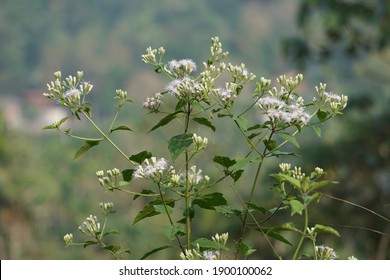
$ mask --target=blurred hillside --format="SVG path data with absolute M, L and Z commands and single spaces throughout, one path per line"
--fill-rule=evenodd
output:
M 42 131 L 42 127 L 70 113 L 47 101 L 42 95 L 56 70 L 61 70 L 64 76 L 83 69 L 86 78 L 95 86 L 91 95 L 94 106 L 94 118 L 106 124 L 113 115 L 115 90 L 119 88 L 126 90 L 135 102 L 125 109 L 119 119 L 142 136 L 157 120 L 147 118 L 141 108 L 143 99 L 164 88 L 165 82 L 140 60 L 147 46 L 166 48 L 168 59 L 192 58 L 199 64 L 208 58 L 211 36 L 219 36 L 233 63 L 245 63 L 248 69 L 259 77 L 274 78 L 282 74 L 291 75 L 300 72 L 305 75 L 304 94 L 311 97 L 318 82 L 327 82 L 331 91 L 348 95 L 351 101 L 345 115 L 325 126 L 321 140 L 314 139 L 313 133 L 300 135 L 302 158 L 295 159 L 299 164 L 308 168 L 320 166 L 329 171 L 330 179 L 342 182 L 331 193 L 367 207 L 382 214 L 390 215 L 390 144 L 388 107 L 390 96 L 389 79 L 390 51 L 385 43 L 383 48 L 366 50 L 364 56 L 349 57 L 340 50 L 323 58 L 305 56 L 306 61 L 295 64 L 291 61 L 301 58 L 302 51 L 290 41 L 286 47 L 286 38 L 300 38 L 295 43 L 302 41 L 320 49 L 323 42 L 332 42 L 331 38 L 314 36 L 325 30 L 320 12 L 312 12 L 313 18 L 299 24 L 299 16 L 305 8 L 301 3 L 317 1 L 223 0 L 178 1 L 174 0 L 115 0 L 109 1 L 97 0 L 71 1 L 51 0 L 20 1 L 1 0 L 0 8 L 0 259 L 104 259 L 110 257 L 95 249 L 65 248 L 62 238 L 66 232 L 76 233 L 78 225 L 90 214 L 99 212 L 98 203 L 102 201 L 114 201 L 118 211 L 111 222 L 113 227 L 121 231 L 119 238 L 124 246 L 130 246 L 133 252 L 130 258 L 138 258 L 149 249 L 148 244 L 165 242 L 161 236 L 148 236 L 147 245 L 144 240 L 145 232 L 151 231 L 159 222 L 157 218 L 148 226 L 129 225 L 141 203 L 118 193 L 104 193 L 96 179 L 95 172 L 101 169 L 126 168 L 125 163 L 106 143 L 73 162 L 73 154 L 82 144 L 52 132 Z M 342 258 L 352 254 L 361 259 L 390 258 L 388 237 L 364 229 L 337 228 L 342 234 L 342 238 L 323 241 L 334 245 Z M 317 213 L 320 220 L 338 225 L 357 226 L 389 233 L 389 225 L 359 209 L 324 198 L 322 206 Z M 152 147 L 155 142 L 165 145 L 159 132 L 146 136 L 142 142 L 133 134 L 118 134 L 116 141 L 129 153 Z M 223 225 L 229 220 L 213 217 L 200 217 L 198 234 L 210 235 L 215 232 L 206 229 L 217 222 L 225 229 L 234 231 L 234 225 Z M 96 133 L 74 120 L 75 131 L 83 134 Z M 273 258 L 272 253 L 259 251 L 258 258 Z M 234 143 L 236 136 L 227 131 L 232 136 L 224 140 Z M 154 258 L 174 257 L 163 252 Z M 263 196 L 272 198 L 272 193 L 268 189 Z M 270 178 L 264 178 L 264 184 L 272 185 Z M 313 7 L 314 11 L 322 11 L 322 7 Z M 267 168 L 274 171 L 277 163 Z

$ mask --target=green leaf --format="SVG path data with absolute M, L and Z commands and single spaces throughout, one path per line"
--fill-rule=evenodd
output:
M 212 249 L 225 250 L 229 250 L 229 248 L 221 244 L 205 238 L 200 238 L 195 240 L 190 244 L 197 246 L 198 243 L 199 245 L 199 247 L 205 249 Z
M 300 201 L 296 200 L 291 200 L 288 202 L 291 207 L 291 216 L 292 216 L 297 213 L 300 215 L 302 215 L 302 211 L 303 211 L 305 207 Z
M 233 118 L 242 129 L 246 131 L 248 128 L 248 120 L 245 118 L 241 116 L 234 116 Z
M 76 159 L 82 155 L 93 147 L 99 144 L 101 140 L 87 140 L 83 146 L 76 152 L 73 159 Z
M 244 171 L 245 170 L 239 169 L 241 170 L 238 170 L 230 174 L 230 176 L 234 181 L 235 182 L 239 180 L 242 175 Z
M 159 247 L 152 250 L 144 254 L 141 258 L 141 260 L 143 260 L 150 256 L 151 255 L 162 250 L 169 249 L 167 248 L 172 248 L 173 246 L 164 245 L 164 246 Z
M 184 226 L 182 225 L 175 226 L 165 225 L 167 226 L 163 226 L 162 229 L 167 238 L 171 241 L 175 239 L 176 237 L 176 235 L 183 235 L 184 233 Z
M 110 130 L 110 134 L 111 133 L 115 131 L 122 130 L 128 131 L 132 131 L 133 130 L 128 127 L 123 125 L 121 126 L 119 126 Z
M 320 109 L 319 109 L 316 114 L 318 119 L 319 119 L 320 122 L 322 122 L 326 120 L 328 116 L 328 112 L 326 110 Z
M 281 235 L 274 231 L 273 228 L 257 228 L 254 230 L 260 231 L 264 233 L 268 236 L 284 243 L 288 245 L 293 246 L 293 244 L 291 243 L 285 238 Z
M 57 128 L 66 121 L 69 117 L 65 117 L 63 118 L 59 121 L 53 124 L 45 126 L 44 128 L 43 126 L 43 130 L 50 129 L 55 129 Z
M 301 186 L 301 185 L 300 181 L 288 175 L 284 174 L 283 174 L 277 173 L 279 174 L 271 174 L 270 176 L 274 178 L 279 181 L 286 181 L 290 183 L 292 185 L 297 188 L 300 188 Z
M 153 206 L 156 211 L 157 212 L 161 214 L 167 214 L 167 212 L 168 210 L 168 214 L 172 214 L 173 210 L 173 208 L 167 205 L 166 206 L 165 208 L 164 205 L 155 205 Z
M 139 164 L 143 164 L 141 163 L 146 159 L 148 159 L 152 157 L 152 153 L 147 151 L 143 151 L 139 153 L 131 156 L 130 155 L 129 159 Z
M 135 218 L 134 217 L 133 224 L 134 224 L 146 218 L 154 216 L 159 214 L 161 213 L 157 212 L 154 206 L 157 205 L 162 205 L 163 203 L 161 199 L 157 199 L 149 203 L 139 212 Z M 171 199 L 166 198 L 165 201 L 166 205 L 171 206 L 169 207 L 174 207 L 174 205 L 175 201 Z
M 314 232 L 319 233 L 329 233 L 334 235 L 338 237 L 340 237 L 340 235 L 338 231 L 333 228 L 329 226 L 319 225 L 321 224 L 316 224 L 314 227 Z
M 172 137 L 168 142 L 168 149 L 171 155 L 173 161 L 175 161 L 180 155 L 183 152 L 193 143 L 192 134 L 182 134 Z
M 297 141 L 295 137 L 289 134 L 282 133 L 278 133 L 278 136 L 291 143 L 298 148 L 300 148 L 299 143 Z
M 184 112 L 180 110 L 166 116 L 162 119 L 150 130 L 147 132 L 149 133 L 155 130 L 160 127 L 167 125 L 169 123 L 177 117 L 177 114 Z
M 315 182 L 310 185 L 310 191 L 312 191 L 324 186 L 328 185 L 329 184 L 336 184 L 339 182 L 335 181 L 323 180 L 321 181 Z
M 187 103 L 187 101 L 183 99 L 180 99 L 176 105 L 175 110 L 176 111 L 180 111 L 182 107 L 183 108 Z
M 109 231 L 103 234 L 104 237 L 108 235 L 115 234 L 119 234 L 119 231 L 114 230 L 110 230 L 112 231 Z
M 244 211 L 243 208 L 235 207 L 226 205 L 222 205 L 220 206 L 216 206 L 214 207 L 216 212 L 227 216 L 231 216 L 232 215 L 240 217 Z
M 279 231 L 290 231 L 302 233 L 301 232 L 300 230 L 296 228 L 293 222 L 287 222 L 289 223 L 285 223 L 278 227 L 274 228 L 275 229 Z
M 236 160 L 233 159 L 233 160 L 227 157 L 221 156 L 215 156 L 213 159 L 214 162 L 219 164 L 223 166 L 227 169 L 235 164 L 236 164 Z
M 251 209 L 257 210 L 264 214 L 267 212 L 267 209 L 261 206 L 259 206 L 254 203 L 246 203 L 248 208 Z
M 97 244 L 97 241 L 91 240 L 84 242 L 83 245 L 84 248 L 88 247 L 88 246 Z
M 234 166 L 234 169 L 237 170 L 241 169 L 247 165 L 248 164 L 254 162 L 259 162 L 261 161 L 261 157 L 246 157 L 244 158 L 238 159 Z
M 252 254 L 257 250 L 255 249 L 254 249 L 243 243 L 241 243 L 239 249 L 242 255 L 246 258 Z
M 207 194 L 203 196 L 195 198 L 192 203 L 192 205 L 197 205 L 202 208 L 214 210 L 215 208 L 213 207 L 217 206 L 226 205 L 227 203 L 226 199 L 224 198 L 222 193 L 216 193 Z
M 132 175 L 135 170 L 133 169 L 127 169 L 122 171 L 122 176 L 124 181 L 129 182 L 132 180 Z
M 206 118 L 193 118 L 193 122 L 194 121 L 200 124 L 210 128 L 211 129 L 215 132 L 216 131 L 216 127 Z
M 311 126 L 318 137 L 321 138 L 321 134 L 322 132 L 320 127 L 312 126 Z
M 143 191 L 139 194 L 144 194 L 148 195 L 150 194 L 154 194 L 156 193 L 150 190 L 141 190 Z M 134 200 L 135 200 L 140 197 L 142 197 L 142 195 L 134 195 L 133 201 Z
M 272 151 L 275 149 L 276 149 L 277 145 L 277 142 L 273 139 L 269 139 L 271 140 L 263 140 L 264 144 L 267 149 L 267 150 Z

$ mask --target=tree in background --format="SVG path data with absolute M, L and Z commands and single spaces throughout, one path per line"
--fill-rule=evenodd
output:
M 296 21 L 301 29 L 298 36 L 288 38 L 283 43 L 284 54 L 300 67 L 306 67 L 307 72 L 326 73 L 331 71 L 334 78 L 347 89 L 350 96 L 350 109 L 343 120 L 342 136 L 336 137 L 323 149 L 318 149 L 317 144 L 307 148 L 305 156 L 327 168 L 333 170 L 345 185 L 335 191 L 335 196 L 340 196 L 374 210 L 388 215 L 390 211 L 390 115 L 388 108 L 390 101 L 390 32 L 390 2 L 382 0 L 373 1 L 359 0 L 355 1 L 339 0 L 303 0 L 300 5 Z M 368 253 L 370 258 L 389 258 L 389 239 L 390 225 L 349 205 L 335 204 L 334 214 L 343 218 L 350 216 L 350 224 L 344 227 L 358 227 L 356 239 L 345 242 L 361 248 L 362 252 Z

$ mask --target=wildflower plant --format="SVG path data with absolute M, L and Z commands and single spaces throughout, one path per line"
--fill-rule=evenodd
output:
M 326 84 L 320 84 L 315 90 L 317 96 L 306 102 L 298 90 L 303 80 L 302 73 L 292 77 L 280 76 L 274 86 L 271 80 L 262 77 L 258 78 L 248 70 L 245 64 L 235 65 L 225 61 L 228 55 L 217 36 L 211 39 L 211 56 L 199 66 L 191 59 L 164 60 L 165 48 L 147 48 L 142 60 L 153 67 L 155 72 L 171 79 L 160 92 L 151 94 L 141 106 L 149 113 L 162 114 L 161 118 L 147 133 L 164 128 L 167 124 L 176 122 L 178 133 L 167 140 L 167 156 L 156 158 L 151 150 L 136 151 L 129 156 L 112 141 L 111 134 L 119 130 L 133 131 L 125 125 L 116 126 L 116 119 L 122 107 L 131 101 L 124 90 L 117 90 L 114 98 L 118 101 L 117 111 L 108 129 L 104 130 L 93 120 L 92 105 L 87 98 L 92 91 L 92 85 L 84 80 L 84 73 L 80 72 L 63 80 L 60 71 L 54 74 L 55 80 L 48 84 L 48 92 L 45 96 L 70 109 L 70 113 L 78 120 L 86 119 L 100 134 L 102 138 L 87 138 L 72 134 L 70 129 L 62 129 L 68 117 L 44 128 L 55 129 L 68 136 L 85 142 L 75 155 L 75 159 L 103 141 L 109 142 L 124 159 L 128 167 L 122 170 L 114 168 L 105 172 L 101 170 L 96 172 L 98 184 L 106 190 L 123 192 L 136 198 L 145 197 L 145 206 L 133 219 L 133 224 L 157 215 L 165 215 L 166 223 L 162 229 L 169 243 L 145 253 L 143 259 L 160 250 L 171 248 L 178 250 L 177 256 L 183 259 L 198 259 L 247 258 L 257 250 L 246 243 L 247 231 L 255 230 L 267 241 L 277 258 L 301 258 L 302 243 L 306 240 L 313 245 L 312 255 L 314 259 L 333 258 L 334 254 L 329 253 L 316 243 L 317 234 L 325 233 L 338 235 L 337 231 L 327 225 L 309 225 L 309 207 L 320 200 L 322 187 L 335 182 L 322 179 L 326 174 L 320 167 L 307 174 L 299 167 L 292 168 L 290 163 L 280 163 L 280 173 L 270 174 L 276 181 L 273 188 L 280 198 L 272 209 L 266 209 L 259 201 L 255 190 L 265 187 L 259 184 L 264 162 L 272 158 L 295 156 L 294 151 L 286 151 L 285 147 L 287 143 L 300 148 L 296 135 L 304 129 L 311 128 L 321 137 L 321 124 L 337 115 L 341 115 L 347 104 L 347 97 L 326 91 Z M 197 211 L 211 211 L 222 215 L 235 216 L 240 220 L 240 232 L 228 242 L 228 233 L 217 234 L 210 239 L 200 237 L 193 233 L 194 229 L 192 223 Z M 203 129 L 218 133 L 217 119 L 224 119 L 233 126 L 247 146 L 246 156 L 234 158 L 228 154 L 213 154 L 214 145 L 202 135 Z M 101 229 L 96 216 L 90 215 L 80 227 L 80 231 L 90 239 L 83 246 L 96 244 L 108 250 L 116 257 L 126 251 L 114 245 L 107 245 L 102 241 L 105 234 L 105 224 Z M 204 171 L 204 167 L 197 165 L 196 158 L 206 151 L 213 156 L 213 164 L 220 167 L 221 174 L 214 178 Z M 274 216 L 286 208 L 290 209 L 291 216 L 302 217 L 302 228 L 292 222 L 281 225 L 267 226 Z M 282 242 L 295 248 L 290 256 L 283 256 L 273 247 L 273 242 Z M 225 194 L 217 190 L 220 183 L 232 187 L 223 189 L 224 193 L 233 190 L 239 202 L 228 202 Z M 283 231 L 290 231 L 299 235 L 300 239 L 295 245 L 282 236 Z M 112 213 L 110 204 L 101 204 L 106 219 Z M 73 245 L 73 235 L 69 233 L 64 238 L 66 245 Z M 174 99 L 176 105 L 170 109 L 163 100 Z M 150 186 L 148 190 L 138 188 L 140 179 Z M 240 186 L 242 176 L 252 184 Z M 249 166 L 255 166 L 253 175 Z M 250 194 L 245 200 L 243 192 Z M 227 152 L 232 147 L 223 147 Z M 259 219 L 260 214 L 266 218 Z M 254 114 L 258 117 L 250 119 Z

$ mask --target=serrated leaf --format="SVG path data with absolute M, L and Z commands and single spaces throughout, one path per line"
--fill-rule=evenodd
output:
M 110 134 L 111 133 L 115 131 L 122 130 L 128 131 L 132 131 L 133 130 L 128 127 L 123 125 L 121 126 L 119 126 L 110 130 Z
M 297 214 L 302 215 L 302 211 L 303 211 L 305 207 L 300 201 L 296 200 L 291 200 L 288 202 L 291 207 L 291 216 L 292 216 L 297 213 Z
M 154 249 L 144 254 L 141 258 L 141 260 L 143 260 L 147 258 L 149 256 L 155 253 L 165 249 L 171 248 L 174 246 L 170 246 L 167 245 L 163 246 L 162 246 Z
M 168 210 L 168 214 L 172 214 L 173 210 L 173 208 L 167 205 L 166 206 L 165 208 L 164 205 L 155 205 L 153 206 L 156 211 L 157 212 L 161 214 L 166 214 Z
M 184 234 L 184 226 L 180 225 L 176 226 L 172 226 L 168 225 L 167 226 L 163 226 L 162 229 L 167 238 L 171 241 L 175 239 L 177 237 L 175 236 L 180 234 L 180 235 Z
M 148 151 L 143 151 L 139 153 L 131 156 L 130 155 L 129 159 L 139 164 L 143 164 L 141 163 L 146 159 L 148 159 L 152 157 L 152 153 Z
M 154 206 L 157 205 L 162 205 L 163 203 L 161 199 L 157 199 L 149 203 L 139 212 L 135 218 L 134 217 L 133 224 L 134 224 L 146 218 L 154 216 L 159 214 L 161 213 L 157 212 Z M 165 201 L 166 205 L 171 206 L 169 207 L 174 207 L 174 205 L 175 201 L 171 199 L 166 198 Z
M 122 176 L 124 181 L 129 182 L 132 180 L 132 176 L 135 170 L 136 169 L 127 169 L 122 171 Z
M 211 129 L 215 132 L 216 131 L 216 127 L 206 118 L 193 118 L 193 122 L 194 121 L 200 124 L 210 128 Z
M 177 114 L 184 112 L 180 110 L 178 111 L 177 111 L 168 115 L 163 118 L 150 130 L 147 132 L 149 133 L 155 130 L 160 127 L 167 125 L 169 123 L 177 117 Z
M 191 244 L 195 246 L 199 245 L 200 248 L 207 249 L 227 250 L 229 250 L 229 248 L 221 244 L 205 238 L 201 238 L 194 240 Z
M 314 227 L 314 232 L 319 233 L 327 233 L 332 234 L 338 237 L 340 237 L 340 235 L 338 231 L 333 228 L 329 226 L 319 225 L 321 224 L 316 224 Z
M 230 167 L 236 164 L 236 160 L 233 159 L 233 160 L 227 157 L 223 156 L 215 156 L 213 159 L 214 162 L 219 164 L 223 166 L 228 169 Z
M 278 133 L 278 136 L 291 143 L 298 148 L 300 148 L 299 144 L 294 136 L 289 134 L 282 133 Z
M 192 203 L 192 205 L 197 205 L 202 208 L 214 210 L 215 208 L 213 207 L 217 206 L 226 205 L 227 203 L 226 199 L 224 198 L 222 193 L 216 193 L 207 194 L 200 197 L 195 198 Z
M 222 205 L 220 206 L 216 206 L 214 207 L 216 212 L 222 214 L 223 214 L 227 216 L 234 215 L 239 217 L 240 216 L 241 216 L 244 211 L 243 208 L 235 207 L 226 205 Z
M 76 152 L 73 159 L 76 159 L 82 155 L 93 147 L 99 144 L 101 140 L 97 140 L 91 141 L 93 140 L 87 140 L 83 146 Z
M 182 153 L 193 143 L 192 134 L 182 134 L 172 137 L 168 142 L 168 149 L 171 155 L 173 161 L 175 161 L 180 155 Z

